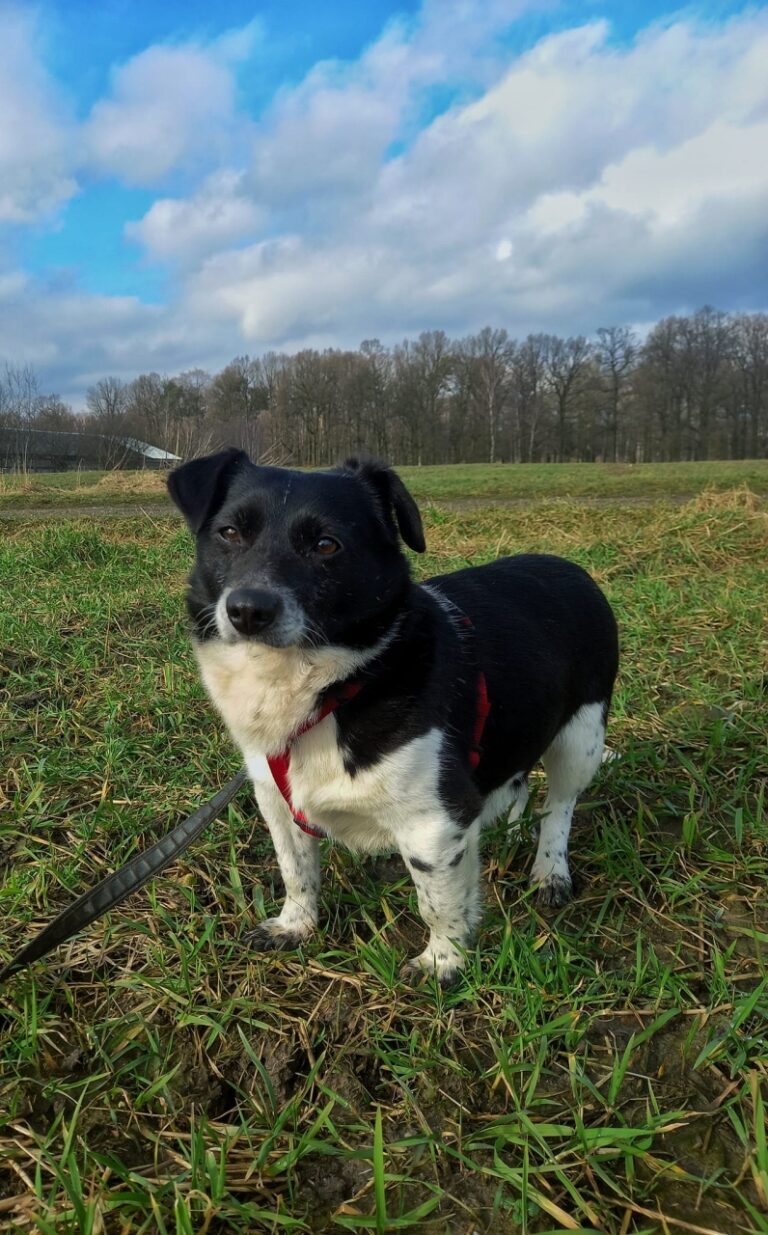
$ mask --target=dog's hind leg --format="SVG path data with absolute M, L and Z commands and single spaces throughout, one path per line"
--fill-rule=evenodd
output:
M 508 816 L 508 824 L 511 825 L 517 823 L 524 813 L 529 799 L 529 793 L 527 779 L 526 775 L 521 773 L 512 778 L 510 784 L 510 788 L 513 794 L 512 804 Z
M 582 707 L 558 733 L 542 758 L 548 781 L 548 792 L 541 821 L 537 852 L 531 873 L 531 884 L 538 887 L 538 903 L 544 907 L 558 907 L 570 899 L 572 886 L 567 854 L 568 841 L 574 808 L 578 795 L 588 786 L 601 762 L 604 744 L 606 710 L 602 703 L 592 703 Z
M 510 841 L 517 840 L 522 832 L 518 824 L 524 813 L 529 800 L 529 793 L 527 777 L 526 773 L 519 773 L 512 778 L 509 785 L 512 796 L 511 806 L 507 818 L 507 836 Z
M 284 950 L 296 948 L 317 927 L 320 880 L 319 840 L 305 833 L 297 826 L 287 805 L 274 784 L 259 776 L 254 776 L 254 785 L 258 806 L 271 834 L 285 890 L 285 899 L 279 914 L 262 922 L 245 937 L 252 947 L 261 950 Z M 253 771 L 249 760 L 249 770 Z

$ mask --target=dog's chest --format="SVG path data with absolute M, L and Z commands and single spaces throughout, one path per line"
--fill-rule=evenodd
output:
M 351 776 L 345 766 L 335 718 L 332 714 L 294 741 L 290 749 L 289 780 L 293 807 L 330 836 L 352 848 L 373 850 L 391 847 L 413 821 L 441 813 L 438 789 L 443 732 L 436 728 L 377 759 L 373 750 L 371 765 Z M 261 802 L 277 801 L 277 790 L 265 756 L 279 754 L 310 712 L 320 691 L 349 671 L 350 665 L 340 664 L 338 652 L 310 665 L 289 649 L 259 651 L 217 642 L 198 644 L 195 650 L 205 686 L 245 758 Z
M 309 823 L 350 848 L 375 851 L 394 847 L 413 824 L 442 812 L 437 791 L 442 732 L 433 730 L 383 757 L 353 776 L 345 768 L 335 717 L 331 716 L 298 739 L 291 749 L 289 775 L 292 808 L 302 813 Z M 266 758 L 257 751 L 246 751 L 246 760 L 257 789 L 267 789 L 266 801 L 275 799 L 275 786 Z
M 204 685 L 237 744 L 243 751 L 255 749 L 273 754 L 284 748 L 289 737 L 300 727 L 315 705 L 318 695 L 334 681 L 343 679 L 354 670 L 356 658 L 343 650 L 323 649 L 313 654 L 312 660 L 295 648 L 273 648 L 213 640 L 193 644 Z

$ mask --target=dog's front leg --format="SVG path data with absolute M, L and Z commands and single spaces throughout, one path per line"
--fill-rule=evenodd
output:
M 433 973 L 444 987 L 451 984 L 464 964 L 464 951 L 470 943 L 481 916 L 479 845 L 479 820 L 463 831 L 452 821 L 447 819 L 412 826 L 402 838 L 400 850 L 416 886 L 419 910 L 430 931 L 427 947 L 419 956 L 407 962 L 406 971 Z
M 295 948 L 317 928 L 320 881 L 319 840 L 306 834 L 295 824 L 291 812 L 268 772 L 269 780 L 261 773 L 261 766 L 254 767 L 249 759 L 258 806 L 271 834 L 285 890 L 285 899 L 279 914 L 260 923 L 257 928 L 246 936 L 248 943 L 260 950 L 286 950 Z

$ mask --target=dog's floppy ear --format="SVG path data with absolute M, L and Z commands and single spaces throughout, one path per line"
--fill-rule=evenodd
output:
M 355 473 L 376 493 L 387 521 L 391 526 L 393 513 L 401 536 L 406 545 L 420 554 L 425 551 L 426 545 L 421 517 L 417 505 L 400 478 L 393 470 L 380 461 L 369 459 L 348 458 L 342 465 L 343 469 Z
M 242 450 L 231 448 L 219 453 L 192 460 L 171 472 L 168 477 L 167 484 L 171 498 L 181 511 L 193 533 L 198 533 L 207 519 L 221 506 L 229 483 L 236 472 L 250 462 L 248 455 Z

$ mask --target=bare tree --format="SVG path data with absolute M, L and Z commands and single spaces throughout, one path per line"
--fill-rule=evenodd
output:
M 457 355 L 465 365 L 468 393 L 479 409 L 486 425 L 488 448 L 488 462 L 495 463 L 497 456 L 497 445 L 502 423 L 502 417 L 509 404 L 511 370 L 514 353 L 514 346 L 505 330 L 486 327 L 477 335 L 468 337 L 458 346 Z
M 692 418 L 695 437 L 694 454 L 697 458 L 708 458 L 720 454 L 718 424 L 723 406 L 730 365 L 735 349 L 733 321 L 724 313 L 707 305 L 690 318 L 683 320 L 688 353 L 692 360 L 689 375 Z
M 126 397 L 128 422 L 134 435 L 141 440 L 157 446 L 166 447 L 166 417 L 165 380 L 156 372 L 140 375 L 130 385 Z
M 81 427 L 81 420 L 73 413 L 71 408 L 62 401 L 58 395 L 52 394 L 38 398 L 34 421 L 34 427 L 38 429 L 60 432 L 77 432 Z
M 415 344 L 407 340 L 395 348 L 394 355 L 395 372 L 394 377 L 396 406 L 405 436 L 404 449 L 407 460 L 420 465 L 433 461 L 436 440 L 441 436 L 441 423 L 445 410 L 444 402 L 448 392 L 455 361 L 445 331 L 422 332 Z
M 360 389 L 359 401 L 359 419 L 356 429 L 356 443 L 353 448 L 358 450 L 367 443 L 376 454 L 385 458 L 389 456 L 392 436 L 391 428 L 393 365 L 391 353 L 376 339 L 362 341 L 360 348 L 363 363 L 359 371 L 358 381 Z
M 41 396 L 38 378 L 32 366 L 28 364 L 17 366 L 6 363 L 0 381 L 0 414 L 3 424 L 9 427 L 18 428 L 31 425 L 35 417 Z
M 742 314 L 735 321 L 733 360 L 737 378 L 737 400 L 744 419 L 744 429 L 742 433 L 735 432 L 732 439 L 734 456 L 745 454 L 754 459 L 768 451 L 768 313 Z
M 622 413 L 631 384 L 631 379 L 638 353 L 639 343 L 637 336 L 630 328 L 623 326 L 612 326 L 598 328 L 595 355 L 600 369 L 605 405 L 603 420 L 609 448 L 606 452 L 616 462 L 619 457 L 619 432 Z
M 563 339 L 557 336 L 546 336 L 547 342 L 545 361 L 546 376 L 554 396 L 557 422 L 556 455 L 558 461 L 563 461 L 567 456 L 569 418 L 574 412 L 576 402 L 583 393 L 589 376 L 593 351 L 592 346 L 583 335 Z
M 512 401 L 520 459 L 530 462 L 536 457 L 540 428 L 546 409 L 546 359 L 548 347 L 548 336 L 539 334 L 528 336 L 515 352 L 512 365 Z
M 89 387 L 86 393 L 86 403 L 91 415 L 98 418 L 103 425 L 117 423 L 128 407 L 128 386 L 121 379 L 111 376 L 99 380 L 95 385 Z

